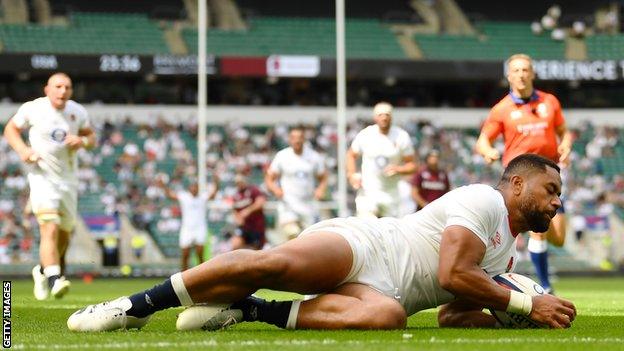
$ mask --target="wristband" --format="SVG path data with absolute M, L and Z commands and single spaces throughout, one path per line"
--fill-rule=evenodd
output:
M 82 142 L 84 147 L 89 147 L 90 145 L 90 141 L 88 137 L 86 136 L 84 136 L 80 138 Z
M 519 314 L 527 316 L 531 313 L 532 309 L 532 298 L 530 295 L 515 291 L 511 290 L 510 293 L 510 297 L 508 305 L 506 310 L 507 312 Z

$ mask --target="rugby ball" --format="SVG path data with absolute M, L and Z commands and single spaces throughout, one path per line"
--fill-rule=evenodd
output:
M 494 276 L 493 280 L 503 287 L 508 289 L 513 290 L 527 294 L 531 296 L 544 295 L 545 291 L 543 287 L 528 277 L 515 273 L 504 273 L 499 275 Z M 540 325 L 526 316 L 519 314 L 489 309 L 493 317 L 500 323 L 502 327 L 507 328 L 523 329 L 530 328 L 545 328 L 548 326 Z

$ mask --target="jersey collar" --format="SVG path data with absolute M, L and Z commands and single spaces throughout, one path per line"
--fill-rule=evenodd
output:
M 519 104 L 521 105 L 525 104 L 524 100 L 520 97 L 515 95 L 511 89 L 509 92 L 509 95 L 512 100 L 515 104 Z M 528 102 L 536 101 L 539 97 L 536 89 L 534 89 L 530 97 Z

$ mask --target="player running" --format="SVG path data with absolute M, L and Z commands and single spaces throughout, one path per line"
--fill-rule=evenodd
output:
M 502 133 L 505 145 L 502 161 L 504 167 L 518 155 L 526 153 L 536 153 L 562 165 L 567 165 L 572 143 L 572 134 L 567 130 L 560 104 L 556 97 L 550 94 L 534 89 L 533 82 L 535 75 L 531 58 L 523 54 L 516 54 L 511 56 L 507 61 L 507 77 L 510 87 L 510 92 L 492 108 L 488 117 L 482 128 L 476 148 L 489 164 L 500 158 L 498 150 L 492 147 L 493 141 Z M 547 291 L 552 292 L 552 288 L 548 277 L 547 240 L 558 246 L 562 246 L 565 239 L 565 217 L 561 206 L 559 213 L 555 216 L 549 229 L 543 233 L 530 233 L 528 248 L 541 284 Z
M 358 133 L 354 139 L 347 153 L 346 170 L 349 183 L 358 193 L 355 201 L 357 214 L 361 217 L 371 217 L 398 216 L 399 204 L 398 184 L 401 175 L 412 174 L 416 169 L 415 155 L 411 140 L 407 132 L 400 127 L 392 126 L 392 105 L 385 102 L 376 103 L 373 111 L 375 124 L 367 127 Z M 357 172 L 356 160 L 362 156 L 361 173 Z
M 438 318 L 441 327 L 494 327 L 497 323 L 492 316 L 481 311 L 486 308 L 523 314 L 537 322 L 555 328 L 569 328 L 576 315 L 574 304 L 549 294 L 532 296 L 502 288 L 492 280 L 492 276 L 513 270 L 516 262 L 515 239 L 517 233 L 528 230 L 545 231 L 561 203 L 559 198 L 561 183 L 558 165 L 538 155 L 526 154 L 511 161 L 496 189 L 482 184 L 469 185 L 449 192 L 420 211 L 402 218 L 336 218 L 320 222 L 308 228 L 297 238 L 272 249 L 262 251 L 240 250 L 217 256 L 201 265 L 177 274 L 148 290 L 112 301 L 86 307 L 74 313 L 67 321 L 68 329 L 76 331 L 99 331 L 143 327 L 154 312 L 168 308 L 205 303 L 224 303 L 231 307 L 222 311 L 206 314 L 204 306 L 194 306 L 183 312 L 177 322 L 181 329 L 217 329 L 242 321 L 263 321 L 282 328 L 297 329 L 394 329 L 405 327 L 408 316 L 422 310 L 442 305 Z M 250 295 L 262 288 L 320 295 L 312 300 L 269 302 Z
M 34 267 L 32 271 L 35 299 L 42 300 L 48 298 L 49 294 L 57 298 L 62 297 L 69 289 L 70 283 L 62 274 L 61 263 L 69 244 L 71 233 L 75 225 L 77 213 L 77 150 L 81 148 L 92 148 L 96 142 L 95 134 L 90 125 L 87 113 L 83 106 L 70 99 L 72 95 L 72 81 L 66 73 L 55 73 L 49 78 L 44 90 L 46 96 L 24 103 L 10 120 L 4 130 L 4 135 L 10 145 L 27 165 L 30 190 L 30 201 L 40 229 L 40 264 Z M 20 134 L 24 130 L 28 130 L 29 146 L 25 143 Z
M 267 187 L 279 201 L 277 209 L 279 226 L 285 236 L 289 239 L 296 237 L 304 228 L 313 224 L 319 220 L 319 214 L 314 200 L 319 200 L 324 196 L 327 186 L 327 171 L 321 155 L 305 144 L 304 127 L 296 126 L 289 131 L 289 141 L 290 147 L 283 149 L 276 154 L 265 176 L 265 183 Z M 275 183 L 279 178 L 279 184 Z M 318 185 L 315 188 L 315 181 Z

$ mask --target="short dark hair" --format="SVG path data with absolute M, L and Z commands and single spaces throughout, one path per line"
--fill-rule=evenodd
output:
M 505 169 L 501 178 L 501 183 L 510 181 L 512 176 L 518 174 L 526 174 L 537 170 L 545 173 L 547 169 L 546 167 L 550 167 L 554 169 L 560 174 L 560 167 L 556 163 L 551 160 L 536 154 L 527 153 L 529 154 L 522 154 L 511 160 Z

